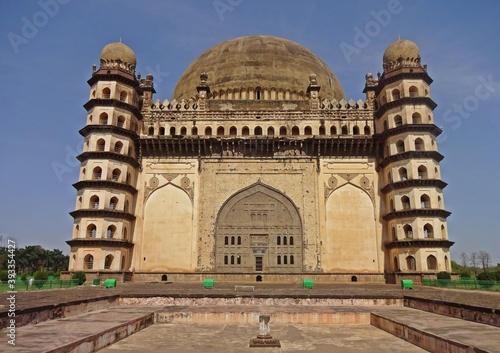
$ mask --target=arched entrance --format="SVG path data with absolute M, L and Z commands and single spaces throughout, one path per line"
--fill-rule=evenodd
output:
M 291 200 L 279 191 L 261 183 L 257 183 L 231 196 L 222 207 L 218 215 L 216 225 L 216 271 L 237 273 L 250 272 L 273 273 L 300 272 L 302 268 L 303 247 L 302 243 L 302 223 L 297 209 Z

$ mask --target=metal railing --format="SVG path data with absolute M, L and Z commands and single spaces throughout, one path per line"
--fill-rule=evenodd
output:
M 422 279 L 422 285 L 429 286 L 446 288 L 461 289 L 481 290 L 496 291 L 500 291 L 500 282 L 491 280 L 489 281 L 477 280 L 473 278 L 463 278 L 459 280 L 437 279 Z
M 0 280 L 0 292 L 13 291 L 43 290 L 50 289 L 77 287 L 79 284 L 79 279 L 61 280 L 57 279 L 43 280 L 26 280 L 16 279 L 15 283 L 13 284 L 6 281 L 2 282 Z

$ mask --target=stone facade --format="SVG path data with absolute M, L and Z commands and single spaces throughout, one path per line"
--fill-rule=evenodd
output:
M 73 237 L 68 243 L 71 247 L 70 271 L 122 273 L 133 280 L 197 279 L 206 275 L 231 280 L 297 278 L 306 275 L 333 280 L 390 281 L 405 273 L 428 275 L 450 269 L 449 242 L 442 191 L 446 184 L 440 180 L 439 163 L 443 157 L 437 150 L 436 137 L 442 132 L 434 123 L 432 112 L 436 105 L 430 97 L 430 78 L 414 43 L 400 40 L 389 46 L 384 56 L 384 72 L 375 77 L 367 73 L 365 88 L 366 100 L 346 100 L 335 76 L 317 56 L 295 43 L 274 37 L 255 36 L 234 39 L 212 48 L 192 63 L 181 78 L 175 91 L 182 95 L 171 100 L 154 100 L 154 77 L 135 75 L 135 54 L 122 43 L 111 43 L 103 49 L 99 70 L 95 68 L 90 80 L 91 94 L 86 104 L 87 124 L 80 132 L 85 140 L 79 181 L 75 185 L 77 196 Z M 299 65 L 290 54 L 298 56 Z

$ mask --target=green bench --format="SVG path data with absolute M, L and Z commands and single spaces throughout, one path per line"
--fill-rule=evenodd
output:
M 305 278 L 304 280 L 303 278 L 303 288 L 307 288 L 312 289 L 314 287 L 314 283 L 313 279 L 309 278 Z
M 214 286 L 214 279 L 212 278 L 206 278 L 203 280 L 203 284 L 204 288 L 213 288 Z
M 402 279 L 404 280 L 401 280 L 401 288 L 404 289 L 413 289 L 413 280 L 406 279 Z

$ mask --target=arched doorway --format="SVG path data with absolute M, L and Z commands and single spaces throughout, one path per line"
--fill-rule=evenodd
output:
M 298 272 L 302 271 L 302 258 L 303 254 L 302 237 L 302 223 L 297 208 L 289 198 L 277 190 L 261 183 L 257 183 L 236 193 L 225 202 L 218 214 L 216 225 L 216 271 L 238 273 L 247 272 L 272 273 Z

